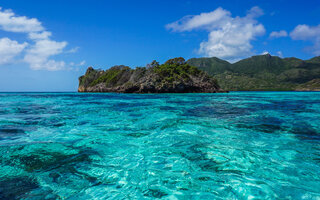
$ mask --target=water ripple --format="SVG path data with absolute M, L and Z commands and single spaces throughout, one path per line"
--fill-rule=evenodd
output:
M 320 122 L 320 93 L 312 92 L 235 92 L 227 94 L 90 94 L 66 93 L 0 93 L 0 199 L 320 199 Z

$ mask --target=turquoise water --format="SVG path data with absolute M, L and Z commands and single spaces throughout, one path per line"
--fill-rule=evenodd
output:
M 170 199 L 320 199 L 320 92 L 234 92 L 227 94 L 89 94 L 67 93 L 0 93 L 0 199 L 153 199 L 157 198 Z

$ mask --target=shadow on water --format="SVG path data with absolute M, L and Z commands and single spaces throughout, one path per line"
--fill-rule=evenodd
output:
M 168 195 L 168 194 L 163 191 L 162 191 L 159 189 L 149 189 L 145 191 L 144 192 L 144 196 L 154 198 L 159 198 L 159 199 Z
M 275 133 L 280 134 L 287 133 L 291 133 L 295 135 L 300 139 L 305 140 L 320 140 L 320 131 L 314 127 L 309 123 L 302 120 L 300 122 L 299 120 L 292 122 L 287 121 L 287 120 L 275 117 L 249 117 L 239 120 L 235 120 L 233 126 L 231 126 L 237 129 L 247 129 L 255 132 L 266 133 Z
M 287 129 L 287 127 L 283 126 L 283 125 L 285 121 L 279 118 L 273 117 L 247 117 L 238 121 L 235 121 L 233 126 L 237 128 L 244 129 L 248 129 L 254 131 L 260 132 L 271 133 L 279 131 L 283 131 Z
M 208 146 L 212 147 L 212 143 L 208 143 L 190 144 L 189 145 L 185 142 L 181 142 L 180 144 L 176 144 L 172 146 L 175 150 L 173 150 L 172 154 L 176 154 L 186 159 L 192 163 L 197 165 L 203 172 L 224 173 L 228 172 L 231 173 L 238 174 L 242 174 L 244 173 L 239 170 L 231 169 L 225 169 L 224 165 L 231 161 L 226 157 L 222 155 L 216 155 L 220 158 L 216 160 L 214 160 L 208 157 L 208 153 L 209 149 Z M 205 181 L 208 177 L 198 177 L 201 181 Z
M 17 128 L 10 126 L 6 126 L 1 128 L 0 129 L 0 140 L 4 140 L 11 139 L 11 140 L 16 139 L 22 136 L 23 136 L 27 135 L 25 134 L 25 130 L 23 129 Z
M 92 155 L 99 156 L 98 153 L 88 148 L 75 148 L 56 143 L 40 143 L 36 144 L 32 144 L 13 147 L 0 147 L 1 153 L 7 152 L 0 162 L 1 166 L 10 166 L 16 169 L 21 169 L 26 172 L 27 176 L 23 175 L 9 174 L 4 178 L 0 179 L 0 199 L 20 199 L 32 197 L 35 195 L 33 194 L 28 196 L 30 192 L 36 193 L 36 189 L 40 187 L 36 180 L 37 176 L 41 174 L 42 177 L 47 177 L 57 184 L 63 184 L 67 181 L 68 177 L 73 177 L 73 181 L 77 176 L 77 180 L 82 180 L 86 182 L 86 187 L 88 187 L 99 184 L 98 177 L 94 177 L 78 169 L 84 165 L 90 165 Z M 51 191 L 47 191 L 47 194 L 36 194 L 41 196 L 35 199 L 50 199 L 49 197 L 53 195 Z
M 305 140 L 320 140 L 320 130 L 315 129 L 317 128 L 312 127 L 312 125 L 306 122 L 297 122 L 299 123 L 294 123 L 293 125 L 288 131 L 296 135 L 297 135 L 298 138 Z
M 82 149 L 70 147 L 57 143 L 36 143 L 34 144 L 25 145 L 12 148 L 14 147 L 3 147 L 8 149 L 6 150 L 10 152 L 10 157 L 4 162 L 10 163 L 10 165 L 22 167 L 24 169 L 29 172 L 42 171 L 46 171 L 52 169 L 56 169 L 60 167 L 65 167 L 78 164 L 76 163 L 90 163 L 90 155 L 98 155 L 97 152 L 90 149 Z
M 32 104 L 28 104 L 28 103 L 24 105 L 17 105 L 17 107 L 13 110 L 15 114 L 29 115 L 44 114 L 58 114 L 62 112 L 58 109 L 53 107 L 53 105 L 48 105 Z
M 250 109 L 246 108 L 231 106 L 233 105 L 221 104 L 217 104 L 219 105 L 205 106 L 197 106 L 193 108 L 185 110 L 185 111 L 182 116 L 193 117 L 200 117 L 219 118 L 221 119 L 226 118 L 231 118 L 243 115 L 246 115 L 250 113 Z
M 307 107 L 309 106 L 307 105 L 320 104 L 320 101 L 316 101 L 308 100 L 310 101 L 304 100 L 289 100 L 283 101 L 277 100 L 279 101 L 271 100 L 273 101 L 268 101 L 270 102 L 266 104 L 262 104 L 258 102 L 254 103 L 248 103 L 247 106 L 257 111 L 262 110 L 268 110 L 272 111 L 272 110 L 285 113 L 286 114 L 292 113 L 311 112 L 315 112 Z
M 73 94 L 24 94 L 20 103 L 19 98 L 7 99 L 0 110 L 0 142 L 1 168 L 0 185 L 0 199 L 38 199 L 99 198 L 98 194 L 116 197 L 127 195 L 117 199 L 125 199 L 130 194 L 149 199 L 164 199 L 176 195 L 180 197 L 196 197 L 200 194 L 205 198 L 206 194 L 214 195 L 218 198 L 239 197 L 247 198 L 254 196 L 264 199 L 268 197 L 286 197 L 300 199 L 299 197 L 286 195 L 284 191 L 297 192 L 297 187 L 304 187 L 305 191 L 314 192 L 318 181 L 319 147 L 320 136 L 319 127 L 316 122 L 318 114 L 317 106 L 320 102 L 312 99 L 294 98 L 290 95 L 284 97 L 252 94 L 231 94 L 226 95 L 190 94 L 169 95 L 165 94 L 152 95 L 144 94 Z M 264 188 L 268 180 L 272 180 L 270 196 L 267 196 L 268 188 Z M 272 196 L 274 191 L 279 196 Z M 12 140 L 10 143 L 2 140 Z
M 22 177 L 6 178 L 0 179 L 0 199 L 7 200 L 11 200 L 22 199 L 27 197 L 29 192 L 38 188 L 39 188 L 39 185 L 36 180 L 29 177 L 20 176 Z

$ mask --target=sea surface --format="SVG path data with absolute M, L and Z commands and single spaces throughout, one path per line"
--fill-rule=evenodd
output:
M 0 93 L 0 199 L 145 199 L 320 199 L 320 92 L 233 92 L 221 94 L 134 94 L 34 93 Z

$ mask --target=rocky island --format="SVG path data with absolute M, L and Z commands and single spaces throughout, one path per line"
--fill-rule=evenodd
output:
M 224 92 L 213 77 L 195 67 L 188 64 L 186 62 L 182 57 L 171 59 L 160 65 L 158 62 L 154 61 L 145 67 L 138 67 L 132 70 L 130 67 L 121 65 L 112 67 L 107 70 L 96 70 L 91 67 L 88 68 L 85 74 L 79 78 L 79 85 L 78 92 L 107 92 L 130 93 L 211 93 Z

